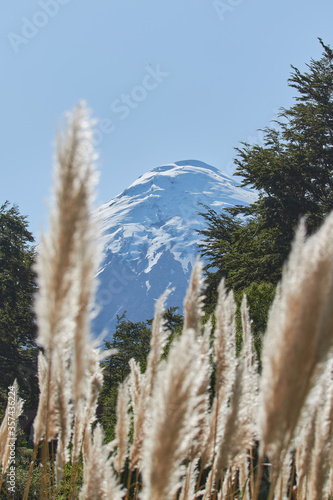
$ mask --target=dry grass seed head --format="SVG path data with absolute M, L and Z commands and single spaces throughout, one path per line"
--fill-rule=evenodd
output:
M 327 370 L 325 370 L 323 379 L 322 396 L 324 403 L 321 411 L 317 413 L 315 432 L 314 448 L 312 452 L 311 471 L 309 481 L 309 491 L 311 499 L 316 500 L 327 498 L 329 497 L 329 475 L 332 444 L 333 422 L 333 389 L 331 377 L 332 369 L 332 362 L 327 364 Z
M 164 369 L 159 371 L 152 400 L 151 419 L 148 420 L 144 445 L 143 476 L 144 483 L 143 498 L 151 500 L 172 498 L 179 486 L 179 482 L 182 475 L 181 463 L 185 459 L 198 423 L 198 389 L 204 376 L 200 362 L 200 350 L 194 330 L 185 330 L 179 340 L 173 343 Z
M 49 362 L 44 355 L 40 352 L 38 356 L 38 380 L 40 392 L 37 413 L 33 423 L 34 431 L 34 445 L 40 443 L 41 439 L 45 438 L 49 441 L 55 437 L 59 430 L 59 419 L 58 410 L 56 402 L 56 398 L 57 388 L 56 379 L 50 372 Z M 49 399 L 49 412 L 48 409 L 48 397 Z M 48 434 L 46 437 L 46 430 L 47 429 Z
M 152 325 L 152 331 L 150 345 L 150 350 L 147 361 L 146 379 L 145 384 L 149 385 L 149 396 L 151 396 L 153 391 L 159 362 L 168 338 L 168 334 L 165 328 L 164 311 L 164 305 L 167 298 L 170 293 L 170 290 L 166 290 L 156 303 L 154 317 Z
M 141 373 L 139 364 L 135 360 L 134 358 L 131 358 L 129 362 L 130 370 L 130 380 L 129 387 L 134 418 L 135 419 L 137 414 L 140 397 L 141 392 L 142 388 L 142 382 L 143 378 Z
M 114 466 L 117 473 L 120 474 L 124 466 L 127 457 L 128 451 L 128 442 L 129 438 L 128 436 L 130 428 L 129 409 L 129 398 L 128 379 L 124 383 L 120 384 L 118 389 L 117 410 L 117 420 L 115 430 L 115 437 L 117 445 L 117 453 L 114 462 Z
M 92 443 L 89 451 L 85 456 L 84 461 L 83 484 L 80 494 L 80 500 L 107 500 L 111 498 L 113 500 L 119 500 L 124 496 L 120 486 L 117 483 L 110 461 L 108 447 L 103 444 L 103 434 L 100 426 L 98 423 L 94 431 Z
M 232 381 L 232 375 L 234 371 L 236 355 L 236 327 L 235 320 L 236 306 L 232 292 L 227 293 L 224 278 L 218 288 L 218 300 L 215 312 L 216 324 L 214 335 L 214 361 L 216 365 L 216 392 L 219 392 L 222 387 L 227 393 Z
M 184 331 L 190 328 L 195 331 L 197 336 L 201 333 L 201 321 L 204 314 L 203 309 L 203 303 L 204 297 L 202 293 L 203 289 L 202 269 L 203 265 L 201 261 L 197 259 L 194 265 L 191 275 L 189 287 L 188 287 L 184 302 Z
M 261 381 L 260 428 L 261 447 L 260 451 L 261 457 L 268 451 L 274 463 L 281 454 L 286 453 L 295 430 L 298 420 L 306 399 L 316 380 L 318 366 L 325 361 L 332 348 L 333 340 L 332 334 L 333 322 L 332 304 L 333 292 L 333 214 L 331 214 L 317 233 L 305 241 L 304 222 L 298 229 L 289 259 L 283 273 L 282 281 L 270 312 L 264 343 L 262 358 L 263 367 Z

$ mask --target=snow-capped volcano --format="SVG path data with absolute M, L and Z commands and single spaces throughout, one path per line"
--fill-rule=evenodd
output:
M 127 310 L 127 318 L 133 321 L 145 320 L 153 317 L 155 300 L 169 287 L 174 289 L 168 300 L 167 306 L 178 306 L 181 310 L 193 263 L 198 255 L 199 236 L 196 230 L 204 228 L 204 219 L 197 214 L 203 209 L 199 204 L 204 204 L 218 211 L 237 204 L 250 204 L 257 196 L 249 190 L 237 186 L 237 182 L 217 169 L 194 159 L 154 168 L 140 177 L 118 196 L 99 208 L 104 231 L 104 261 L 98 276 L 100 282 L 97 297 L 99 312 L 93 323 L 94 333 L 98 335 L 104 330 L 107 338 L 112 337 L 117 316 Z

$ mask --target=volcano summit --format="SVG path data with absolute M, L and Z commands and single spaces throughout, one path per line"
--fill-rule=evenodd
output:
M 99 208 L 104 234 L 104 260 L 98 275 L 99 283 L 97 298 L 99 312 L 93 323 L 94 334 L 99 335 L 104 329 L 106 338 L 111 338 L 116 324 L 116 316 L 127 310 L 127 318 L 133 321 L 143 321 L 152 317 L 154 313 L 154 304 L 167 287 L 174 289 L 168 299 L 167 306 L 177 306 L 181 311 L 193 264 L 198 254 L 198 244 L 201 238 L 196 231 L 204 228 L 204 220 L 199 215 L 203 204 L 218 211 L 237 204 L 251 204 L 257 197 L 251 190 L 238 187 L 237 182 L 217 169 L 202 162 L 194 160 L 187 160 L 154 168 L 141 176 L 119 195 Z

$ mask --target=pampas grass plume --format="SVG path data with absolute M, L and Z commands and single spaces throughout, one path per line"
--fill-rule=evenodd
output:
M 142 459 L 143 442 L 145 434 L 145 423 L 148 417 L 149 407 L 156 381 L 160 359 L 167 341 L 168 335 L 165 329 L 165 322 L 163 317 L 165 301 L 171 291 L 167 290 L 157 301 L 155 307 L 155 312 L 150 343 L 150 350 L 147 361 L 147 368 L 144 375 L 140 374 L 136 365 L 132 360 L 131 365 L 131 374 L 133 399 L 134 421 L 134 434 L 133 441 L 130 452 L 131 469 L 135 468 Z
M 203 303 L 204 297 L 202 293 L 203 284 L 202 271 L 203 265 L 201 261 L 197 259 L 194 265 L 191 275 L 190 282 L 184 301 L 184 330 L 191 328 L 196 332 L 197 336 L 200 334 L 201 328 L 201 320 L 204 314 L 203 311 Z
M 130 427 L 129 410 L 129 396 L 128 379 L 124 383 L 120 384 L 118 389 L 117 412 L 117 419 L 115 431 L 115 436 L 117 448 L 117 454 L 114 461 L 114 466 L 117 473 L 120 474 L 124 466 L 128 451 L 128 435 Z
M 121 487 L 117 483 L 111 464 L 108 447 L 103 444 L 103 431 L 98 423 L 94 431 L 91 447 L 85 457 L 83 480 L 83 485 L 80 494 L 80 500 L 120 500 L 122 497 Z
M 182 474 L 181 462 L 185 459 L 198 423 L 198 406 L 197 396 L 202 376 L 201 370 L 199 345 L 196 340 L 196 333 L 190 329 L 184 331 L 179 340 L 173 343 L 164 370 L 159 370 L 152 400 L 151 418 L 146 422 L 147 428 L 144 442 L 143 479 L 144 486 L 142 494 L 142 498 L 146 500 L 162 500 L 172 499 L 178 487 Z
M 259 420 L 260 440 L 260 453 L 262 458 L 267 451 L 278 468 L 288 449 L 307 396 L 318 378 L 318 371 L 331 351 L 333 343 L 333 314 L 332 310 L 333 290 L 333 212 L 326 220 L 318 232 L 305 241 L 305 233 L 304 222 L 298 229 L 289 259 L 283 273 L 282 281 L 269 315 L 267 330 L 264 341 L 262 358 L 261 397 Z

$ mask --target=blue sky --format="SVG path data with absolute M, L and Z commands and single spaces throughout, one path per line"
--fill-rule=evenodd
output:
M 234 149 L 241 141 L 260 142 L 262 136 L 257 130 L 268 125 L 280 106 L 290 107 L 295 91 L 287 86 L 291 63 L 303 71 L 311 58 L 318 59 L 322 52 L 317 37 L 322 37 L 324 42 L 333 46 L 333 0 L 310 1 L 228 0 L 169 0 L 165 2 L 154 0 L 94 0 L 16 0 L 3 6 L 0 23 L 1 105 L 0 125 L 1 129 L 0 204 L 6 200 L 19 205 L 21 213 L 28 216 L 31 230 L 37 238 L 40 230 L 46 226 L 46 209 L 51 190 L 53 147 L 56 130 L 63 120 L 64 112 L 74 107 L 80 99 L 86 100 L 94 116 L 100 120 L 95 144 L 99 153 L 100 183 L 98 190 L 98 203 L 104 203 L 119 193 L 139 176 L 155 166 L 193 158 L 213 165 L 229 175 L 233 172 Z

